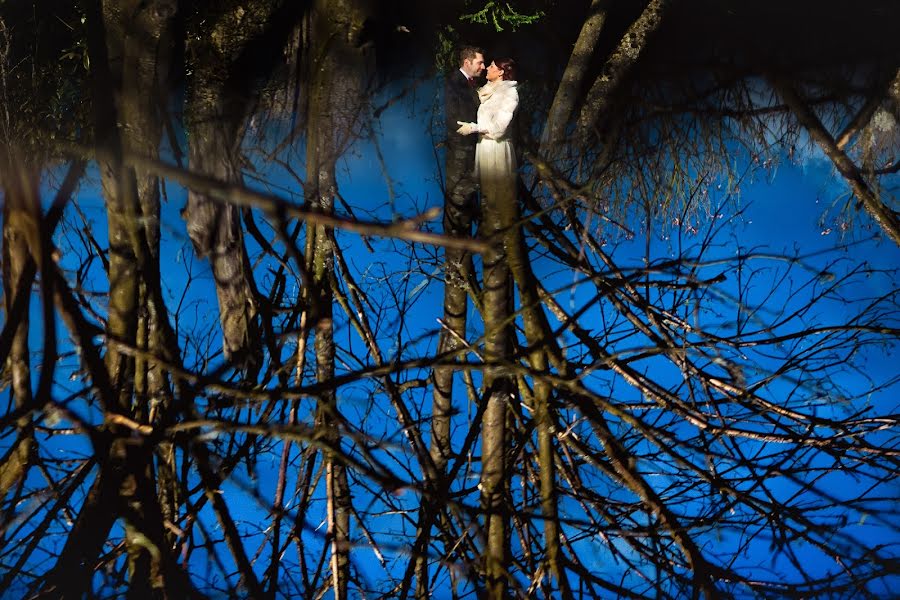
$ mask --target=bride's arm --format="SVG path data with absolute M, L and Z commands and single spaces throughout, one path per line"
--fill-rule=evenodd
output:
M 510 94 L 502 99 L 495 110 L 484 110 L 479 112 L 478 131 L 486 137 L 490 139 L 499 139 L 503 137 L 511 121 L 518 104 L 518 96 L 517 92 L 514 88 Z

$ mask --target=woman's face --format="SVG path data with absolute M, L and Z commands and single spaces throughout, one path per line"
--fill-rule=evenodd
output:
M 504 72 L 503 70 L 496 66 L 495 62 L 491 62 L 491 63 L 487 69 L 486 78 L 489 81 L 501 80 Z

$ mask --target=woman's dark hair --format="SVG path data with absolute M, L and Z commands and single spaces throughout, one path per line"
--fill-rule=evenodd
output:
M 511 58 L 498 58 L 493 61 L 496 66 L 503 71 L 502 80 L 516 80 L 517 70 L 515 61 Z

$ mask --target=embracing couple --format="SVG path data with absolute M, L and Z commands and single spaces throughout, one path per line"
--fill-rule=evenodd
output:
M 495 58 L 486 69 L 486 84 L 478 88 L 478 80 L 485 71 L 484 55 L 482 49 L 468 46 L 459 51 L 459 69 L 447 75 L 445 86 L 445 112 L 447 127 L 447 150 L 446 173 L 447 204 L 445 208 L 445 232 L 458 235 L 469 233 L 471 215 L 478 212 L 477 195 L 476 190 L 480 187 L 484 202 L 514 195 L 516 180 L 516 161 L 510 125 L 518 105 L 518 98 L 515 62 L 509 58 Z

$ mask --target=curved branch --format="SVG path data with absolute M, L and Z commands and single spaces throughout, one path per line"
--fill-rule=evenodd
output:
M 776 91 L 780 94 L 797 119 L 830 160 L 849 185 L 868 213 L 889 237 L 900 247 L 900 217 L 897 212 L 884 204 L 870 188 L 856 164 L 842 151 L 826 128 L 790 83 L 778 78 L 772 78 L 771 82 Z

